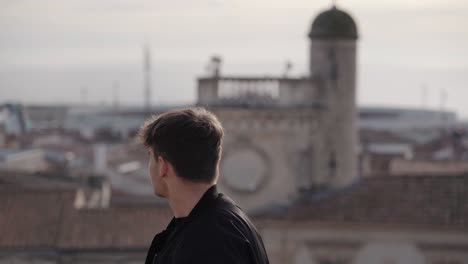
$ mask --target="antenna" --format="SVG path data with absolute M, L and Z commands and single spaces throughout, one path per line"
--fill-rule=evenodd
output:
M 447 122 L 447 116 L 445 112 L 446 101 L 447 99 L 447 94 L 446 90 L 442 88 L 440 92 L 440 112 L 441 124 L 444 130 L 445 128 L 446 130 Z
M 113 86 L 113 106 L 114 108 L 118 108 L 120 103 L 119 100 L 119 83 L 118 81 L 114 81 Z
M 290 72 L 293 67 L 293 65 L 291 61 L 289 60 L 288 59 L 285 63 L 285 69 L 284 67 L 283 77 L 286 78 L 287 78 Z
M 428 90 L 426 85 L 424 84 L 422 84 L 421 89 L 421 106 L 424 110 L 426 108 L 427 104 L 427 100 Z
M 215 77 L 219 77 L 221 73 L 221 66 L 222 60 L 220 56 L 216 55 L 215 54 L 212 58 L 212 62 L 214 67 L 214 73 Z
M 151 58 L 150 49 L 148 45 L 146 43 L 143 48 L 144 78 L 144 106 L 146 111 L 150 111 L 151 105 Z
M 217 55 L 213 55 L 210 59 L 209 63 L 206 67 L 206 69 L 210 75 L 215 78 L 219 78 L 221 73 L 221 68 L 222 60 L 221 56 Z
M 87 104 L 87 89 L 86 87 L 82 87 L 80 88 L 81 102 L 83 105 Z

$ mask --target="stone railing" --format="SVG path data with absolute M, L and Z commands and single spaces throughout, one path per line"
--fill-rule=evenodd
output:
M 302 103 L 309 103 L 313 101 L 314 93 L 315 89 L 311 80 L 304 78 L 289 78 L 267 77 L 214 77 L 212 78 L 200 78 L 198 81 L 198 103 L 204 105 L 296 105 Z

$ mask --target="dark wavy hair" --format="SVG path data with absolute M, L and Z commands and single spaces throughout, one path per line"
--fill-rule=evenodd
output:
M 213 181 L 217 177 L 218 171 L 218 167 L 221 156 L 222 148 L 222 141 L 224 132 L 221 124 L 215 115 L 203 108 L 197 107 L 170 111 L 153 117 L 147 120 L 140 129 L 138 135 L 139 140 L 143 145 L 152 149 L 156 158 L 161 156 L 171 163 L 179 177 L 195 182 L 203 182 L 208 183 Z

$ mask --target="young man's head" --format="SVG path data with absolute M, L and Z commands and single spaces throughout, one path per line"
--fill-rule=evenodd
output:
M 189 184 L 212 184 L 216 183 L 218 172 L 218 167 L 221 156 L 222 139 L 224 134 L 222 126 L 214 114 L 202 108 L 190 108 L 180 110 L 170 111 L 154 117 L 145 122 L 139 133 L 140 140 L 147 147 L 150 154 L 149 171 L 155 194 L 166 198 L 172 183 L 183 181 Z

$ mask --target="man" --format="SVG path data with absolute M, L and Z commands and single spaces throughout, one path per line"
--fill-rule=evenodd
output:
M 219 175 L 219 164 L 222 148 L 223 128 L 215 115 L 202 108 L 191 108 L 182 110 L 168 112 L 148 120 L 140 130 L 139 136 L 143 144 L 147 147 L 149 155 L 149 172 L 155 194 L 167 199 L 174 216 L 166 229 L 154 237 L 147 255 L 146 264 L 167 263 L 175 263 L 179 264 L 190 263 L 269 263 L 267 255 L 261 238 L 256 229 L 244 212 L 230 199 L 217 191 L 216 185 Z

